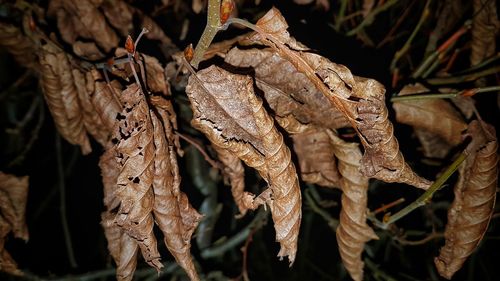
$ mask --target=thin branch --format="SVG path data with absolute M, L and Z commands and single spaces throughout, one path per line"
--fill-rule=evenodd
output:
M 398 2 L 398 0 L 389 0 L 382 5 L 372 10 L 364 19 L 360 24 L 353 29 L 346 33 L 347 36 L 352 36 L 356 34 L 361 30 L 372 23 L 377 15 L 382 12 L 390 8 L 390 7 Z
M 306 189 L 304 194 L 305 196 L 306 202 L 307 204 L 311 209 L 313 211 L 322 217 L 327 223 L 330 228 L 335 232 L 338 226 L 339 222 L 337 219 L 333 218 L 330 214 L 320 207 L 317 204 L 313 198 L 311 194 L 311 190 L 310 189 Z
M 179 137 L 195 147 L 203 156 L 206 161 L 214 168 L 220 170 L 222 170 L 222 165 L 218 161 L 214 160 L 210 157 L 206 151 L 197 141 L 190 137 L 179 132 L 175 131 L 174 134 L 178 135 Z
M 434 85 L 457 84 L 460 83 L 473 81 L 479 78 L 490 75 L 499 73 L 500 71 L 500 66 L 496 66 L 491 68 L 490 68 L 480 71 L 459 76 L 441 77 L 428 79 L 426 80 L 429 84 Z
M 457 169 L 461 163 L 465 160 L 468 155 L 463 152 L 459 156 L 447 169 L 424 193 L 419 198 L 409 205 L 394 215 L 384 219 L 384 228 L 387 229 L 389 225 L 394 223 L 408 214 L 414 210 L 424 205 L 429 202 L 435 192 L 441 188 L 441 187 L 446 181 Z
M 220 244 L 215 245 L 212 247 L 202 250 L 200 254 L 202 258 L 206 259 L 215 257 L 223 255 L 227 251 L 235 247 L 240 244 L 247 239 L 247 237 L 251 234 L 254 229 L 258 229 L 262 227 L 262 226 L 266 224 L 266 219 L 268 212 L 261 208 L 257 213 L 255 217 L 246 227 L 236 234 L 224 242 Z
M 72 268 L 78 268 L 74 254 L 70 231 L 67 220 L 66 207 L 66 190 L 64 174 L 64 166 L 62 157 L 61 138 L 59 134 L 56 129 L 55 143 L 58 181 L 60 200 L 60 214 L 61 224 L 63 231 L 67 254 L 69 263 Z
M 207 24 L 196 46 L 191 64 L 194 68 L 198 68 L 198 66 L 202 59 L 205 52 L 208 48 L 210 44 L 213 40 L 218 31 L 221 26 L 220 19 L 220 8 L 221 0 L 208 0 L 207 20 Z
M 435 239 L 441 238 L 444 237 L 444 233 L 438 232 L 432 232 L 431 234 L 422 239 L 418 240 L 413 240 L 415 241 L 409 240 L 404 239 L 406 238 L 395 237 L 395 240 L 400 244 L 406 246 L 416 246 L 425 244 Z
M 392 102 L 407 101 L 411 100 L 434 99 L 455 98 L 461 96 L 469 97 L 481 93 L 496 92 L 500 91 L 500 86 L 491 86 L 487 87 L 482 87 L 470 89 L 467 89 L 451 93 L 438 93 L 434 94 L 430 93 L 422 94 L 417 94 L 398 96 L 391 97 L 390 101 Z
M 387 204 L 383 204 L 383 205 L 372 212 L 373 214 L 374 215 L 375 215 L 382 212 L 386 211 L 386 210 L 391 208 L 404 202 L 405 202 L 405 200 L 404 198 L 400 198 L 392 202 Z

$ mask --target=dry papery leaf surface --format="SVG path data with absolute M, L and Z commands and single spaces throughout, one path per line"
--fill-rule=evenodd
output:
M 37 69 L 38 67 L 37 63 L 35 46 L 32 43 L 22 32 L 19 28 L 13 25 L 1 22 L 0 23 L 0 46 L 4 48 L 15 57 L 14 58 L 21 66 Z
M 276 233 L 276 239 L 282 246 L 277 256 L 288 257 L 291 265 L 295 259 L 301 216 L 301 197 L 298 179 L 295 167 L 291 160 L 290 149 L 284 144 L 282 134 L 278 132 L 272 118 L 263 106 L 262 100 L 255 95 L 253 85 L 253 80 L 248 76 L 233 74 L 214 65 L 198 72 L 196 76 L 191 76 L 186 91 L 190 100 L 194 114 L 191 125 L 204 133 L 213 144 L 229 151 L 250 166 L 256 169 L 269 185 L 270 197 L 265 200 L 270 207 Z
M 15 238 L 19 238 L 26 241 L 29 239 L 28 230 L 25 219 L 25 215 L 28 192 L 28 176 L 20 177 L 0 172 L 0 270 L 14 275 L 22 275 L 23 273 L 18 269 L 17 264 L 6 249 L 4 247 L 9 233 L 12 233 Z
M 191 280 L 199 280 L 190 253 L 190 242 L 192 234 L 201 218 L 197 211 L 191 206 L 185 194 L 180 191 L 180 178 L 177 161 L 178 140 L 173 131 L 176 126 L 176 118 L 171 102 L 167 99 L 170 94 L 169 86 L 164 77 L 162 68 L 156 59 L 143 55 L 142 66 L 136 69 L 145 69 L 145 73 L 139 72 L 138 76 L 145 77 L 147 93 L 138 83 L 129 84 L 122 90 L 115 79 L 108 84 L 96 79 L 102 79 L 100 73 L 94 70 L 96 92 L 91 98 L 98 112 L 102 112 L 106 124 L 113 125 L 111 139 L 101 159 L 101 167 L 105 189 L 105 203 L 107 210 L 102 216 L 102 222 L 108 241 L 108 246 L 117 266 L 117 278 L 121 280 L 131 280 L 137 263 L 137 253 L 139 249 L 147 263 L 158 270 L 163 267 L 157 247 L 157 240 L 154 234 L 154 224 L 158 225 L 164 236 L 165 244 L 181 267 L 185 269 Z M 132 74 L 124 68 L 119 73 L 132 80 Z M 95 97 L 99 92 L 103 97 Z
M 362 160 L 361 171 L 365 176 L 376 178 L 389 182 L 401 182 L 425 189 L 430 186 L 430 182 L 418 176 L 405 161 L 399 149 L 399 145 L 394 135 L 392 123 L 388 119 L 388 112 L 385 102 L 385 89 L 381 84 L 372 79 L 353 76 L 347 67 L 336 64 L 321 56 L 308 52 L 301 52 L 305 47 L 290 36 L 287 30 L 288 25 L 279 11 L 273 8 L 257 22 L 257 26 L 262 30 L 255 38 L 272 47 L 278 54 L 292 63 L 296 69 L 305 74 L 314 85 L 341 111 L 358 133 L 365 150 Z
M 482 121 L 475 120 L 470 123 L 466 133 L 472 139 L 466 150 L 468 157 L 459 169 L 459 179 L 454 188 L 455 198 L 448 212 L 448 221 L 445 232 L 445 245 L 441 248 L 439 256 L 434 260 L 440 276 L 450 279 L 460 269 L 467 258 L 479 245 L 488 227 L 494 209 L 498 179 L 498 145 L 494 127 Z
M 473 0 L 473 6 L 474 14 L 472 26 L 471 55 L 470 57 L 471 65 L 476 65 L 495 54 L 496 46 L 496 37 L 500 29 L 500 21 L 497 12 L 497 1 L 491 1 Z

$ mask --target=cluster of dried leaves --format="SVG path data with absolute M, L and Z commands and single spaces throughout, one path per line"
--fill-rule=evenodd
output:
M 210 66 L 191 75 L 186 90 L 193 112 L 192 126 L 205 134 L 216 152 L 231 186 L 232 193 L 241 216 L 263 204 L 269 206 L 280 246 L 279 257 L 287 257 L 292 266 L 296 256 L 302 212 L 300 181 L 342 190 L 342 209 L 336 234 L 340 254 L 346 269 L 355 281 L 363 279 L 362 253 L 366 242 L 378 237 L 367 223 L 368 179 L 373 178 L 388 182 L 400 182 L 425 190 L 433 183 L 416 174 L 403 158 L 385 102 L 385 88 L 375 80 L 353 75 L 349 69 L 313 52 L 289 35 L 286 21 L 277 9 L 273 8 L 257 22 L 254 33 L 214 45 L 207 51 L 206 60 L 214 53 L 224 58 L 224 64 Z M 105 148 L 100 160 L 106 210 L 102 214 L 102 222 L 111 255 L 116 263 L 118 280 L 132 280 L 139 251 L 147 263 L 158 270 L 162 269 L 154 228 L 156 224 L 161 231 L 167 247 L 192 280 L 199 280 L 190 252 L 191 235 L 202 218 L 182 191 L 177 158 L 183 154 L 176 135 L 177 123 L 168 81 L 162 65 L 154 58 L 138 52 L 131 38 L 127 39 L 126 50 L 117 47 L 121 39 L 132 32 L 135 18 L 150 31 L 144 36 L 170 46 L 171 42 L 151 19 L 124 1 L 81 1 L 77 4 L 70 1 L 54 0 L 49 3 L 48 16 L 56 20 L 62 41 L 72 46 L 73 56 L 52 39 L 45 38 L 35 26 L 29 38 L 13 25 L 0 24 L 4 45 L 20 63 L 39 72 L 43 93 L 59 132 L 68 142 L 80 146 L 83 154 L 91 153 L 90 135 Z M 426 156 L 442 158 L 463 141 L 462 131 L 473 138 L 466 150 L 468 157 L 460 169 L 460 178 L 455 188 L 455 200 L 449 212 L 445 236 L 446 243 L 435 261 L 441 275 L 450 279 L 481 241 L 493 212 L 498 173 L 497 166 L 497 142 L 493 128 L 480 120 L 467 123 L 463 117 L 471 118 L 466 111 L 459 112 L 449 102 L 439 99 L 394 102 L 396 121 L 414 127 Z M 13 206 L 1 204 L 0 269 L 17 273 L 15 264 L 3 248 L 4 238 L 11 230 L 16 237 L 28 239 L 23 221 L 28 178 L 19 180 L 0 173 L 0 198 Z M 245 191 L 245 173 L 242 163 L 256 170 L 268 186 L 258 195 Z M 360 144 L 337 133 L 340 128 L 352 128 L 359 139 Z M 415 94 L 427 90 L 418 84 L 405 87 L 399 95 Z M 113 58 L 106 63 L 88 65 L 82 59 L 93 61 L 104 58 Z M 373 2 L 366 1 L 366 14 L 373 8 Z M 463 103 L 456 108 L 471 108 Z M 304 5 L 313 1 L 295 1 Z

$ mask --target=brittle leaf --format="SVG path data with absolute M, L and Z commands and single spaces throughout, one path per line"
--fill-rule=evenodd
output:
M 153 122 L 155 151 L 155 157 L 154 166 L 155 168 L 153 186 L 155 197 L 153 212 L 157 223 L 164 234 L 165 243 L 172 254 L 181 267 L 185 269 L 188 275 L 192 281 L 199 280 L 192 259 L 190 251 L 192 234 L 202 216 L 188 203 L 182 201 L 187 199 L 183 193 L 179 191 L 180 178 L 177 163 L 174 145 L 165 138 L 165 131 L 172 130 L 169 124 L 169 120 L 163 120 L 166 124 L 156 117 L 155 113 L 151 111 L 151 118 Z
M 361 258 L 365 243 L 372 239 L 378 239 L 375 233 L 366 223 L 367 206 L 368 178 L 364 177 L 359 171 L 360 162 L 362 155 L 358 144 L 345 142 L 329 130 L 328 133 L 334 148 L 335 156 L 338 160 L 338 168 L 341 175 L 340 185 L 343 192 L 341 201 L 342 205 L 340 216 L 340 222 L 336 234 L 339 250 L 343 263 L 353 280 L 358 281 L 363 280 L 363 270 L 364 264 Z
M 12 232 L 16 238 L 20 238 L 27 241 L 29 237 L 25 219 L 26 206 L 28 193 L 28 176 L 18 177 L 0 172 L 0 270 L 15 275 L 22 275 L 22 273 L 17 267 L 16 263 L 4 247 L 5 241 L 9 233 Z
M 473 139 L 466 149 L 469 155 L 459 170 L 460 176 L 454 190 L 455 198 L 448 212 L 448 221 L 445 232 L 445 245 L 441 248 L 439 257 L 435 258 L 435 263 L 440 275 L 449 279 L 460 269 L 467 258 L 479 245 L 487 229 L 494 210 L 498 177 L 498 144 L 493 127 L 481 121 L 471 121 L 467 133 Z
M 9 53 L 11 53 L 16 61 L 23 66 L 32 68 L 32 69 L 36 70 L 39 68 L 35 50 L 34 45 L 27 37 L 23 35 L 20 29 L 12 25 L 0 22 L 0 46 L 4 47 Z
M 255 168 L 268 183 L 272 193 L 271 210 L 276 232 L 276 240 L 281 243 L 280 257 L 288 256 L 289 262 L 293 263 L 297 248 L 297 242 L 301 216 L 301 198 L 298 180 L 294 165 L 291 161 L 290 151 L 283 141 L 283 136 L 277 131 L 272 119 L 264 109 L 261 100 L 254 95 L 252 78 L 245 76 L 232 74 L 215 66 L 212 66 L 199 72 L 196 78 L 191 77 L 186 91 L 190 99 L 194 115 L 192 122 L 194 127 L 202 131 L 214 145 L 227 149 L 237 156 L 249 166 Z M 199 85 L 201 80 L 204 85 Z
M 457 145 L 462 141 L 461 132 L 467 128 L 466 124 L 462 119 L 459 113 L 444 99 L 419 99 L 421 100 L 394 101 L 393 106 L 396 113 L 396 120 L 401 123 L 424 129 L 439 136 L 453 146 Z M 426 88 L 419 84 L 408 85 L 403 88 L 399 94 L 401 96 L 413 94 L 426 91 Z
M 495 53 L 496 49 L 496 35 L 498 34 L 500 27 L 500 20 L 498 19 L 496 1 L 489 1 L 473 0 L 473 8 L 474 14 L 472 28 L 471 51 L 470 62 L 471 60 L 471 65 L 477 65 Z
M 117 223 L 133 238 L 137 240 L 144 258 L 152 266 L 159 270 L 162 266 L 157 248 L 157 243 L 153 231 L 154 222 L 152 214 L 154 199 L 152 187 L 154 170 L 154 155 L 153 130 L 148 104 L 138 84 L 131 84 L 121 94 L 124 110 L 117 117 L 118 121 L 113 134 L 113 140 L 116 159 L 119 165 L 120 173 L 117 179 L 118 189 L 115 193 L 121 204 L 116 217 Z
M 72 73 L 72 68 L 66 54 L 62 51 L 47 43 L 42 49 L 40 53 L 40 60 L 42 75 L 42 88 L 44 96 L 57 128 L 60 134 L 70 143 L 80 145 L 83 154 L 87 154 L 91 152 L 90 144 L 86 132 L 83 121 L 82 110 L 78 98 L 78 92 L 74 84 Z

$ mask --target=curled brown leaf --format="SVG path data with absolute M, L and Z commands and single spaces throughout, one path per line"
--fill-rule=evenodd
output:
M 114 131 L 112 141 L 114 145 L 116 160 L 119 164 L 120 172 L 117 179 L 118 188 L 115 194 L 120 202 L 120 207 L 115 221 L 133 238 L 137 240 L 143 256 L 149 264 L 159 270 L 162 266 L 157 248 L 157 242 L 153 232 L 154 221 L 152 215 L 154 196 L 152 188 L 154 171 L 154 156 L 153 129 L 148 105 L 141 89 L 137 84 L 131 84 L 121 94 L 124 110 L 116 117 L 118 121 Z
M 496 49 L 496 37 L 500 29 L 500 21 L 497 12 L 497 1 L 491 1 L 473 0 L 473 6 L 474 14 L 472 28 L 472 34 L 471 47 L 472 47 L 470 60 L 472 65 L 477 65 L 495 53 Z
M 25 219 L 25 215 L 28 191 L 28 177 L 18 177 L 0 172 L 0 270 L 15 275 L 22 275 L 22 273 L 17 267 L 16 263 L 4 246 L 8 234 L 12 232 L 15 237 L 27 241 L 29 237 L 28 230 Z
M 167 247 L 181 267 L 185 269 L 188 275 L 192 281 L 199 280 L 198 276 L 195 269 L 190 251 L 191 245 L 191 236 L 202 216 L 187 202 L 187 197 L 179 190 L 180 178 L 174 145 L 174 143 L 169 141 L 165 136 L 165 131 L 170 131 L 167 135 L 172 134 L 168 119 L 158 119 L 154 112 L 151 112 L 151 116 L 154 132 L 155 157 L 154 164 L 155 169 L 154 174 L 153 187 L 155 198 L 153 210 L 156 222 L 160 228 L 164 235 L 165 243 Z
M 38 67 L 35 49 L 34 45 L 30 39 L 27 36 L 23 35 L 20 29 L 12 25 L 0 22 L 0 46 L 5 48 L 9 53 L 11 53 L 16 61 L 23 66 L 35 69 L 35 71 Z
M 80 145 L 83 154 L 87 154 L 91 152 L 91 148 L 84 125 L 81 105 L 78 99 L 78 92 L 74 84 L 72 73 L 72 68 L 66 54 L 62 51 L 47 43 L 42 49 L 40 53 L 40 60 L 42 76 L 42 88 L 44 96 L 57 128 L 60 134 L 69 142 L 73 144 Z
M 344 265 L 353 280 L 358 281 L 363 280 L 363 270 L 364 264 L 361 258 L 365 243 L 372 239 L 379 239 L 374 232 L 366 223 L 367 205 L 368 179 L 359 172 L 360 162 L 362 155 L 358 144 L 345 142 L 329 130 L 328 134 L 333 145 L 335 156 L 338 160 L 338 168 L 341 175 L 340 185 L 343 192 L 341 201 L 342 205 L 340 216 L 340 222 L 336 232 L 337 240 L 341 257 Z
M 277 131 L 272 119 L 263 107 L 262 101 L 254 94 L 252 78 L 245 76 L 232 74 L 215 66 L 212 66 L 199 72 L 197 76 L 191 76 L 186 91 L 190 99 L 194 115 L 192 122 L 193 126 L 203 132 L 213 144 L 229 150 L 236 155 L 249 166 L 255 168 L 270 186 L 271 194 L 271 210 L 276 232 L 276 239 L 281 245 L 279 257 L 287 256 L 291 264 L 294 260 L 297 248 L 298 235 L 301 217 L 301 198 L 298 180 L 294 165 L 291 161 L 290 151 L 283 141 L 283 136 Z
M 472 140 L 466 149 L 469 155 L 459 170 L 460 176 L 454 190 L 455 198 L 448 212 L 448 221 L 445 232 L 445 245 L 441 248 L 439 257 L 435 258 L 435 263 L 440 275 L 449 279 L 460 269 L 467 258 L 479 245 L 487 229 L 494 210 L 498 177 L 498 144 L 493 127 L 481 121 L 472 121 L 466 133 L 472 136 Z
M 458 145 L 462 140 L 461 135 L 462 131 L 468 127 L 458 112 L 444 99 L 421 99 L 417 100 L 397 101 L 393 103 L 393 107 L 396 113 L 396 120 L 401 123 L 413 126 L 414 127 L 424 129 L 439 136 L 453 146 Z M 408 85 L 403 88 L 399 94 L 401 96 L 413 94 L 426 91 L 426 88 L 419 84 Z

